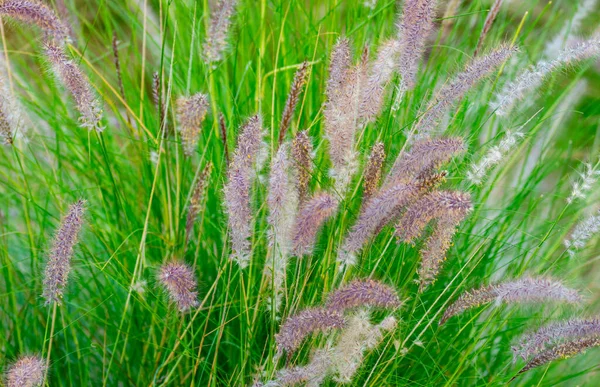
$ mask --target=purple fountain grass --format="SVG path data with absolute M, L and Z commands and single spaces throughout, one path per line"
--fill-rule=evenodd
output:
M 94 129 L 100 133 L 104 128 L 99 124 L 103 114 L 101 104 L 94 91 L 88 79 L 74 61 L 68 57 L 64 49 L 52 44 L 46 44 L 44 48 L 45 54 L 53 68 L 55 74 L 72 96 L 76 104 L 76 107 L 80 114 L 79 120 L 82 127 L 85 127 L 91 130 Z
M 367 201 L 378 190 L 382 174 L 383 165 L 385 161 L 385 147 L 382 142 L 378 142 L 373 146 L 364 171 L 363 193 L 364 201 Z
M 314 246 L 317 233 L 326 220 L 333 216 L 336 213 L 339 202 L 334 196 L 328 193 L 317 193 L 303 205 L 298 215 L 293 229 L 292 250 L 296 256 L 300 256 L 312 253 Z
M 257 115 L 250 118 L 242 128 L 238 139 L 238 143 L 228 170 L 228 180 L 224 189 L 226 211 L 228 215 L 229 233 L 233 252 L 231 257 L 242 269 L 246 267 L 250 260 L 250 248 L 251 224 L 253 216 L 250 201 L 251 188 L 255 174 L 254 168 L 257 163 L 262 143 L 263 132 L 262 125 L 262 118 Z
M 204 59 L 207 64 L 212 64 L 221 61 L 224 53 L 227 49 L 228 45 L 227 41 L 233 16 L 236 10 L 237 0 L 218 0 L 215 9 L 211 9 L 210 22 L 203 47 Z
M 412 90 L 415 85 L 419 62 L 425 49 L 425 43 L 433 27 L 433 22 L 435 15 L 436 0 L 407 0 L 404 4 L 403 12 L 400 18 L 399 24 L 398 39 L 400 43 L 398 69 L 401 76 L 401 92 L 407 90 Z
M 282 144 L 272 161 L 269 182 L 269 191 L 267 201 L 269 212 L 268 222 L 271 228 L 269 235 L 271 254 L 266 263 L 265 272 L 272 280 L 274 296 L 271 306 L 277 313 L 281 305 L 282 292 L 285 281 L 288 258 L 291 251 L 294 225 L 298 208 L 298 195 L 293 177 L 291 175 L 291 163 L 289 159 L 289 144 Z
M 179 123 L 178 129 L 181 135 L 184 152 L 186 156 L 191 156 L 197 147 L 201 126 L 207 114 L 209 106 L 207 94 L 198 93 L 191 96 L 178 98 L 177 103 L 177 112 Z
M 47 305 L 55 302 L 60 304 L 67 282 L 69 273 L 71 269 L 71 262 L 74 252 L 74 247 L 77 243 L 79 234 L 83 225 L 86 201 L 81 199 L 69 207 L 67 214 L 62 218 L 60 226 L 57 231 L 50 250 L 49 255 L 44 274 L 42 298 L 43 297 Z
M 297 71 L 291 86 L 282 116 L 280 126 L 279 139 L 278 144 L 282 143 L 289 128 L 301 93 L 307 81 L 308 75 L 308 62 L 304 61 Z
M 374 325 L 370 322 L 370 317 L 368 311 L 363 310 L 350 317 L 349 320 L 344 328 L 336 345 L 332 351 L 332 358 L 331 363 L 334 369 L 331 372 L 335 375 L 333 379 L 338 383 L 346 384 L 351 383 L 358 370 L 362 364 L 365 356 L 366 351 L 370 350 L 378 346 L 383 339 L 385 333 L 394 330 L 397 325 L 397 320 L 392 316 L 386 317 L 380 324 Z
M 158 275 L 158 279 L 168 292 L 171 300 L 175 302 L 179 311 L 185 312 L 198 305 L 197 296 L 197 282 L 192 268 L 181 262 L 172 261 L 162 265 Z
M 434 191 L 420 198 L 408 208 L 406 212 L 396 226 L 396 234 L 403 242 L 410 243 L 420 235 L 427 224 L 431 221 L 435 219 L 454 224 L 460 222 L 472 209 L 472 203 L 469 193 L 450 191 Z
M 566 359 L 582 353 L 591 348 L 600 346 L 600 337 L 587 337 L 589 338 L 578 339 L 561 344 L 546 350 L 533 357 L 518 373 L 521 374 L 535 368 L 549 363 L 556 360 Z
M 518 356 L 525 360 L 540 353 L 550 347 L 564 340 L 581 339 L 591 336 L 600 337 L 600 320 L 596 318 L 594 319 L 574 319 L 553 323 L 542 327 L 536 331 L 522 336 L 519 340 L 517 344 L 512 347 L 515 362 Z
M 419 141 L 413 144 L 409 152 L 403 152 L 397 158 L 384 183 L 384 187 L 403 182 L 410 182 L 428 175 L 441 166 L 451 160 L 451 158 L 465 152 L 466 148 L 463 139 L 459 137 L 440 137 L 442 138 L 427 139 Z
M 518 102 L 525 98 L 528 93 L 540 86 L 545 78 L 556 70 L 564 66 L 590 58 L 596 57 L 600 55 L 600 33 L 596 33 L 593 37 L 574 46 L 561 51 L 557 55 L 557 56 L 549 61 L 541 61 L 520 73 L 514 81 L 507 84 L 496 95 L 495 101 L 489 105 L 497 116 L 507 116 Z
M 356 255 L 367 241 L 374 236 L 384 222 L 386 222 L 397 212 L 398 208 L 402 208 L 408 204 L 417 194 L 419 190 L 415 185 L 409 185 L 401 183 L 379 192 L 368 201 L 344 241 L 337 258 L 338 262 L 343 266 L 352 265 L 356 264 Z
M 331 365 L 332 358 L 331 351 L 328 347 L 321 349 L 316 349 L 311 356 L 309 363 L 303 366 L 298 366 L 285 368 L 277 372 L 275 379 L 264 384 L 260 383 L 255 384 L 254 387 L 284 387 L 302 385 L 313 387 L 320 386 L 331 371 L 332 363 Z
M 51 40 L 58 45 L 62 45 L 65 41 L 69 40 L 69 29 L 59 18 L 52 9 L 43 3 L 35 0 L 0 0 L 0 15 L 5 15 L 25 23 L 35 25 L 44 31 L 46 40 Z
M 279 333 L 275 336 L 277 347 L 279 352 L 285 351 L 290 355 L 296 351 L 300 346 L 304 339 L 313 333 L 326 331 L 343 327 L 345 322 L 342 314 L 335 310 L 331 310 L 320 308 L 310 308 L 304 310 L 293 316 L 290 316 L 281 327 Z
M 474 56 L 478 56 L 478 54 L 481 50 L 483 43 L 497 16 L 500 10 L 502 4 L 504 0 L 495 0 L 494 3 L 488 13 L 484 23 L 484 26 L 480 34 Z
M 42 385 L 47 368 L 46 363 L 40 356 L 22 356 L 12 365 L 8 369 L 6 376 L 6 383 L 7 387 L 34 387 Z
M 421 117 L 413 129 L 416 134 L 417 139 L 427 138 L 430 137 L 441 119 L 456 102 L 463 98 L 468 91 L 481 80 L 489 75 L 498 67 L 511 57 L 517 50 L 515 46 L 502 45 L 486 55 L 474 59 L 452 80 L 440 88 L 434 100 L 429 106 L 426 111 Z
M 0 143 L 7 145 L 12 145 L 16 134 L 20 126 L 20 116 L 18 107 L 16 105 L 15 97 L 13 96 L 4 76 L 0 74 Z
M 295 180 L 300 204 L 304 203 L 308 195 L 310 182 L 313 170 L 313 145 L 307 131 L 299 131 L 294 138 L 291 151 L 294 162 L 295 175 Z
M 503 303 L 507 304 L 518 303 L 539 303 L 552 301 L 573 304 L 577 304 L 581 302 L 582 298 L 578 291 L 573 289 L 568 288 L 558 281 L 550 278 L 536 277 L 526 277 L 517 280 L 491 285 L 465 292 L 452 304 L 448 307 L 439 323 L 441 325 L 445 323 L 448 319 L 469 309 L 493 302 L 497 304 Z
M 213 166 L 212 162 L 208 161 L 206 164 L 195 185 L 191 196 L 186 219 L 186 245 L 189 240 L 195 221 L 203 208 L 204 200 L 206 192 Z
M 394 288 L 377 281 L 369 279 L 356 279 L 336 290 L 329 295 L 325 305 L 327 309 L 343 312 L 349 309 L 363 306 L 391 309 L 399 308 L 402 304 Z

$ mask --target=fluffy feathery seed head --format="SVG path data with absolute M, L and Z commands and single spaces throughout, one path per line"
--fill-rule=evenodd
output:
M 342 328 L 344 325 L 344 317 L 339 311 L 320 308 L 310 308 L 304 310 L 293 316 L 290 316 L 281 327 L 280 331 L 276 336 L 277 347 L 280 352 L 285 351 L 290 355 L 297 350 L 304 339 L 313 333 L 326 331 L 332 329 Z
M 366 201 L 378 190 L 386 155 L 385 154 L 385 147 L 382 142 L 378 142 L 373 146 L 364 171 L 364 183 L 363 185 L 364 189 L 363 194 Z
M 592 336 L 600 337 L 600 320 L 596 318 L 594 319 L 572 319 L 565 321 L 553 323 L 542 327 L 536 331 L 522 336 L 519 340 L 517 344 L 512 347 L 514 357 L 513 362 L 519 357 L 525 360 L 564 340 L 580 339 Z
M 221 61 L 228 45 L 227 43 L 229 31 L 233 16 L 235 12 L 237 4 L 237 0 L 218 0 L 216 7 L 211 11 L 209 28 L 207 32 L 206 39 L 203 46 L 204 60 L 207 64 L 212 64 Z
M 281 144 L 288 130 L 301 94 L 308 77 L 308 62 L 304 61 L 297 71 L 291 86 L 282 116 L 279 135 L 279 144 Z
M 519 140 L 524 136 L 520 131 L 507 131 L 505 136 L 498 145 L 491 147 L 480 161 L 472 165 L 471 170 L 467 172 L 467 179 L 468 179 L 475 184 L 479 185 L 483 182 L 488 171 L 494 166 L 500 163 L 508 153 L 512 150 Z
M 45 44 L 44 49 L 45 54 L 58 78 L 73 97 L 76 107 L 80 114 L 79 120 L 82 127 L 86 127 L 90 130 L 95 129 L 98 133 L 104 129 L 100 123 L 103 113 L 101 104 L 94 91 L 88 79 L 85 75 L 73 60 L 69 58 L 63 48 L 52 44 Z
M 326 220 L 333 216 L 337 209 L 339 202 L 334 196 L 328 193 L 317 193 L 309 200 L 304 204 L 297 217 L 293 233 L 293 246 L 292 251 L 296 256 L 300 256 L 312 253 L 317 233 Z
M 444 324 L 448 319 L 469 309 L 493 302 L 498 304 L 503 303 L 511 304 L 514 303 L 537 303 L 554 301 L 572 304 L 577 304 L 582 301 L 582 297 L 578 291 L 567 287 L 560 282 L 550 278 L 532 277 L 527 277 L 516 280 L 487 286 L 477 289 L 465 292 L 452 304 L 447 308 L 439 324 Z
M 532 369 L 549 363 L 556 360 L 565 359 L 569 358 L 584 352 L 590 348 L 600 346 L 600 337 L 588 337 L 581 339 L 577 339 L 563 343 L 548 349 L 540 353 L 530 360 L 523 369 L 520 370 L 519 374 L 521 374 Z
M 0 15 L 5 15 L 25 23 L 36 25 L 43 30 L 46 40 L 51 41 L 58 45 L 64 44 L 64 42 L 69 40 L 69 28 L 60 19 L 51 8 L 39 1 L 35 0 L 0 0 Z
M 597 181 L 600 174 L 600 170 L 597 169 L 600 162 L 594 166 L 590 163 L 584 163 L 584 172 L 578 172 L 579 176 L 578 180 L 572 183 L 572 190 L 571 195 L 567 199 L 567 203 L 571 204 L 578 199 L 585 199 L 588 193 L 592 188 Z
M 192 195 L 190 199 L 186 221 L 186 241 L 188 241 L 195 222 L 198 215 L 201 211 L 206 191 L 212 170 L 213 166 L 212 162 L 207 162 L 194 187 Z
M 435 15 L 436 0 L 407 0 L 404 4 L 403 12 L 400 18 L 398 29 L 398 39 L 400 42 L 398 70 L 402 78 L 402 89 L 407 90 L 412 90 L 415 85 L 419 62 L 425 49 L 425 43 L 433 27 L 433 22 Z
M 303 203 L 306 199 L 308 195 L 310 180 L 312 176 L 313 166 L 313 161 L 312 157 L 313 151 L 313 145 L 307 131 L 300 131 L 295 135 L 292 145 L 292 156 L 294 161 L 295 179 L 299 199 L 299 203 Z
M 207 95 L 202 93 L 198 93 L 191 96 L 178 98 L 177 103 L 177 112 L 179 121 L 179 125 L 178 129 L 180 133 L 185 154 L 189 156 L 193 153 L 197 146 L 201 125 L 205 118 L 208 110 L 209 105 Z
M 242 269 L 248 265 L 250 258 L 250 244 L 249 239 L 251 235 L 252 210 L 250 200 L 251 188 L 255 175 L 254 167 L 257 162 L 262 144 L 263 129 L 261 116 L 257 115 L 250 118 L 242 128 L 238 139 L 238 143 L 230 164 L 228 172 L 228 180 L 224 188 L 225 204 L 230 232 L 230 236 L 233 253 L 231 257 Z
M 513 55 L 518 50 L 516 46 L 502 45 L 486 55 L 477 57 L 468 64 L 463 71 L 456 76 L 453 80 L 441 87 L 433 103 L 428 108 L 417 123 L 414 130 L 417 134 L 417 139 L 427 138 L 431 136 L 438 123 L 447 111 L 458 101 L 463 98 L 466 93 L 481 80 L 489 75 L 498 67 Z
M 45 362 L 40 356 L 22 356 L 11 366 L 8 369 L 6 376 L 7 387 L 33 387 L 40 386 L 43 382 L 47 367 Z
M 69 207 L 67 214 L 62 219 L 61 224 L 55 236 L 50 251 L 44 274 L 43 287 L 43 295 L 46 305 L 55 302 L 59 303 L 63 297 L 63 293 L 67 283 L 69 273 L 71 269 L 71 262 L 80 231 L 83 224 L 85 211 L 87 201 L 80 199 Z
M 350 309 L 362 306 L 374 307 L 390 309 L 399 308 L 402 304 L 397 294 L 395 289 L 380 282 L 369 279 L 357 279 L 347 284 L 329 295 L 326 304 L 326 308 L 343 312 Z
M 416 142 L 412 145 L 410 150 L 399 155 L 396 160 L 385 181 L 384 186 L 388 186 L 402 182 L 409 182 L 428 175 L 455 156 L 465 152 L 466 148 L 463 139 L 459 137 L 439 137 L 441 138 L 427 139 Z
M 590 239 L 600 232 L 600 211 L 598 211 L 596 215 L 592 215 L 583 221 L 577 224 L 569 239 L 565 240 L 564 243 L 568 250 L 567 251 L 570 256 L 574 256 L 578 250 L 582 249 L 586 246 Z
M 197 296 L 197 282 L 192 268 L 184 263 L 173 261 L 162 265 L 159 271 L 158 278 L 160 282 L 168 292 L 171 300 L 175 302 L 179 311 L 185 312 L 198 305 Z
M 297 366 L 289 368 L 285 368 L 277 372 L 276 379 L 260 385 L 263 387 L 284 387 L 302 385 L 309 387 L 313 387 L 320 386 L 331 371 L 332 365 L 332 354 L 330 348 L 326 347 L 320 349 L 316 349 L 311 356 L 309 363 L 303 366 Z

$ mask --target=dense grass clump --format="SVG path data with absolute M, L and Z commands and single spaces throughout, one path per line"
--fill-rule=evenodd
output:
M 0 326 L 0 365 L 6 386 L 313 386 L 598 385 L 600 295 L 598 268 L 600 185 L 600 42 L 598 1 L 334 0 L 144 0 L 0 0 Z

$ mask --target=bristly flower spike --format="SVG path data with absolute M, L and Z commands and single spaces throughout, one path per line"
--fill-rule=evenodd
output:
M 231 22 L 237 6 L 237 0 L 218 0 L 216 7 L 211 11 L 209 28 L 207 32 L 206 39 L 203 47 L 204 59 L 207 64 L 212 64 L 220 61 L 223 59 L 223 55 L 227 48 L 227 43 Z
M 83 225 L 86 201 L 81 199 L 69 207 L 67 214 L 62 219 L 61 224 L 55 236 L 49 255 L 45 270 L 43 284 L 43 297 L 46 301 L 47 305 L 54 302 L 58 303 L 61 302 L 71 268 L 71 262 L 74 252 L 74 248 L 78 240 L 78 236 Z
M 512 347 L 514 357 L 513 362 L 519 357 L 525 360 L 540 353 L 549 347 L 560 343 L 565 340 L 580 339 L 586 338 L 591 336 L 600 337 L 600 320 L 596 318 L 594 319 L 574 319 L 553 323 L 542 327 L 536 331 L 523 335 L 519 340 L 517 344 Z
M 317 233 L 326 220 L 333 216 L 337 209 L 339 202 L 335 197 L 327 193 L 317 193 L 309 200 L 304 204 L 297 217 L 293 232 L 292 252 L 297 256 L 301 256 L 312 253 Z
M 201 92 L 188 97 L 180 97 L 177 101 L 177 111 L 179 122 L 179 131 L 181 135 L 184 152 L 186 156 L 191 156 L 196 148 L 198 143 L 201 126 L 206 116 L 209 105 L 207 96 Z
M 448 307 L 439 323 L 441 325 L 445 323 L 448 319 L 469 309 L 493 302 L 497 304 L 504 303 L 537 303 L 554 301 L 572 304 L 577 304 L 581 302 L 582 298 L 578 291 L 566 287 L 562 283 L 552 279 L 546 278 L 525 277 L 525 278 L 513 281 L 496 284 L 465 292 L 452 304 Z
M 250 258 L 250 248 L 251 224 L 253 217 L 250 201 L 251 187 L 256 174 L 254 169 L 260 155 L 263 133 L 261 116 L 257 115 L 250 118 L 242 128 L 238 139 L 238 143 L 230 164 L 228 172 L 228 180 L 224 189 L 226 211 L 228 215 L 229 233 L 233 252 L 231 258 L 243 269 L 248 265 Z
M 40 356 L 22 356 L 11 366 L 8 369 L 6 376 L 7 387 L 34 387 L 41 386 L 43 382 L 47 367 L 45 362 Z
M 572 258 L 576 253 L 576 251 L 584 248 L 592 237 L 600 232 L 600 211 L 598 211 L 596 215 L 592 215 L 577 225 L 571 234 L 570 239 L 565 240 L 564 243 L 568 250 L 567 251 Z
M 484 26 L 480 34 L 474 56 L 477 56 L 481 49 L 484 41 L 496 18 L 501 8 L 502 4 L 504 0 L 495 0 L 491 8 L 488 13 L 485 21 Z
M 197 282 L 192 269 L 184 263 L 172 261 L 162 265 L 159 272 L 158 278 L 161 284 L 165 287 L 169 294 L 171 300 L 175 302 L 179 311 L 185 312 L 198 305 L 197 296 Z
M 308 62 L 304 61 L 297 71 L 290 89 L 283 113 L 280 125 L 279 139 L 278 143 L 281 145 L 290 126 L 300 95 L 307 80 L 308 74 Z
M 88 79 L 74 61 L 68 57 L 63 48 L 57 46 L 52 44 L 46 44 L 44 48 L 45 53 L 56 75 L 61 81 L 64 86 L 71 94 L 76 104 L 77 109 L 80 114 L 80 122 L 82 127 L 86 127 L 90 130 L 94 129 L 100 133 L 104 128 L 99 124 L 103 114 L 101 104 L 96 95 Z
M 378 190 L 382 174 L 383 165 L 385 161 L 385 148 L 383 142 L 378 142 L 373 146 L 364 171 L 363 194 L 365 202 Z
M 474 86 L 481 80 L 489 75 L 499 66 L 511 57 L 518 49 L 513 46 L 503 45 L 488 54 L 474 59 L 453 80 L 441 87 L 435 98 L 435 100 L 421 117 L 413 129 L 416 133 L 417 139 L 430 137 L 441 119 L 454 104 L 462 98 Z
M 304 339 L 313 333 L 318 332 L 323 332 L 331 329 L 342 328 L 345 322 L 342 314 L 337 311 L 319 308 L 310 308 L 304 310 L 293 316 L 289 317 L 281 327 L 280 331 L 276 336 L 277 347 L 280 352 L 285 351 L 290 355 L 298 349 Z
M 196 219 L 202 210 L 202 207 L 213 166 L 212 162 L 208 160 L 194 187 L 190 200 L 186 222 L 186 246 L 189 239 Z
M 0 0 L 0 15 L 5 15 L 15 19 L 26 23 L 35 25 L 42 29 L 45 35 L 46 40 L 52 41 L 58 45 L 63 45 L 65 41 L 69 41 L 69 29 L 60 19 L 53 10 L 43 3 L 35 0 Z
M 313 170 L 313 145 L 307 131 L 301 131 L 296 134 L 292 143 L 292 147 L 291 151 L 294 162 L 295 180 L 300 204 L 306 201 L 309 191 L 309 186 Z
M 399 308 L 402 304 L 397 294 L 395 289 L 388 285 L 369 279 L 356 279 L 333 292 L 328 296 L 325 307 L 330 310 L 336 310 L 341 312 L 358 307 L 375 307 L 389 309 Z
M 584 163 L 585 170 L 583 172 L 579 172 L 580 179 L 572 184 L 572 190 L 571 194 L 567 199 L 567 203 L 571 204 L 578 199 L 585 199 L 588 191 L 590 191 L 595 183 L 598 181 L 598 176 L 600 176 L 600 170 L 597 169 L 600 162 L 594 166 L 590 163 Z

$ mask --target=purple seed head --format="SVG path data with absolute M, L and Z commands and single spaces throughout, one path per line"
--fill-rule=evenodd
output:
M 296 256 L 300 256 L 311 253 L 314 246 L 317 233 L 326 220 L 333 216 L 337 209 L 339 202 L 335 197 L 327 193 L 319 193 L 314 195 L 311 199 L 304 204 L 297 217 L 293 233 L 293 251 Z
M 280 125 L 279 140 L 279 144 L 281 144 L 288 130 L 301 94 L 308 77 L 308 62 L 304 61 L 296 72 L 284 109 Z
M 205 166 L 194 187 L 192 195 L 190 199 L 186 221 L 186 241 L 188 241 L 196 219 L 202 210 L 207 187 L 209 182 L 213 166 L 212 162 L 209 161 Z
M 233 16 L 236 10 L 237 0 L 218 0 L 215 8 L 211 9 L 210 22 L 203 48 L 205 62 L 208 64 L 221 61 L 228 45 L 227 42 L 229 34 L 229 30 L 231 25 Z
M 168 292 L 171 300 L 176 303 L 177 307 L 181 312 L 185 312 L 198 305 L 197 296 L 197 282 L 193 271 L 190 267 L 183 263 L 174 261 L 163 264 L 160 269 L 158 276 L 160 282 Z
M 351 282 L 330 294 L 327 300 L 325 307 L 330 310 L 336 310 L 343 313 L 346 310 L 364 306 L 392 309 L 397 308 L 401 306 L 401 302 L 394 288 L 392 287 L 370 279 L 359 279 Z
M 313 333 L 320 332 L 324 332 L 331 329 L 338 329 L 344 327 L 344 318 L 342 314 L 337 311 L 320 308 L 310 308 L 304 310 L 293 316 L 289 317 L 281 327 L 280 331 L 276 336 L 277 347 L 280 352 L 285 351 L 290 355 L 297 350 L 304 339 Z
M 303 203 L 307 198 L 309 191 L 309 186 L 313 170 L 313 162 L 312 158 L 313 148 L 312 142 L 307 132 L 308 131 L 300 131 L 294 138 L 291 151 L 294 162 L 294 166 L 296 178 L 295 179 L 298 192 L 299 203 Z
M 0 0 L 0 15 L 5 15 L 25 23 L 35 25 L 43 30 L 46 40 L 52 40 L 56 44 L 60 45 L 69 40 L 69 29 L 49 7 L 43 3 L 35 0 Z
M 88 79 L 74 61 L 68 57 L 63 48 L 52 44 L 46 44 L 44 48 L 45 54 L 51 65 L 57 77 L 72 96 L 75 102 L 76 107 L 80 114 L 79 120 L 82 126 L 91 130 L 94 129 L 100 133 L 104 128 L 99 124 L 103 114 L 101 104 L 96 96 Z
M 497 304 L 503 303 L 507 304 L 520 303 L 537 303 L 553 301 L 573 304 L 577 304 L 581 302 L 582 298 L 578 291 L 565 286 L 560 282 L 550 278 L 532 277 L 525 277 L 525 278 L 513 281 L 487 286 L 477 289 L 465 292 L 452 304 L 447 308 L 439 324 L 444 324 L 448 319 L 469 309 L 493 302 Z
M 384 144 L 382 142 L 378 142 L 373 146 L 364 171 L 364 183 L 363 185 L 364 189 L 363 193 L 365 202 L 378 190 L 381 178 L 383 166 L 386 157 Z
M 75 243 L 77 243 L 79 234 L 83 224 L 86 202 L 80 199 L 74 204 L 70 206 L 68 212 L 63 218 L 60 226 L 55 236 L 49 255 L 44 274 L 43 287 L 43 297 L 47 304 L 61 301 L 71 267 L 71 260 L 73 256 Z
M 206 116 L 209 105 L 207 95 L 200 93 L 198 93 L 188 97 L 180 97 L 177 101 L 177 111 L 179 122 L 179 128 L 185 155 L 190 156 L 196 148 L 198 143 L 201 126 Z
M 9 368 L 6 375 L 6 379 L 7 387 L 33 387 L 40 386 L 43 382 L 46 370 L 47 369 L 45 361 L 40 356 L 22 356 L 11 366 Z

